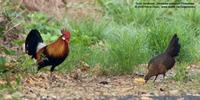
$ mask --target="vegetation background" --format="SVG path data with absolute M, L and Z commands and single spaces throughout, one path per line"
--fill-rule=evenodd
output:
M 20 86 L 21 82 L 26 75 L 30 73 L 34 75 L 36 71 L 36 66 L 34 61 L 24 53 L 24 41 L 29 31 L 34 28 L 38 29 L 46 42 L 50 43 L 56 40 L 60 33 L 61 28 L 68 28 L 72 34 L 70 45 L 70 54 L 63 64 L 56 68 L 58 73 L 69 73 L 75 69 L 82 63 L 83 63 L 89 66 L 91 70 L 91 74 L 95 74 L 94 69 L 98 69 L 98 75 L 105 75 L 110 76 L 115 75 L 129 75 L 136 72 L 145 73 L 146 66 L 142 65 L 148 63 L 149 59 L 165 50 L 173 34 L 177 33 L 180 39 L 181 49 L 179 57 L 178 56 L 176 66 L 174 69 L 176 74 L 173 79 L 180 82 L 187 81 L 191 78 L 200 82 L 200 74 L 196 73 L 189 78 L 188 66 L 195 65 L 197 69 L 199 69 L 200 53 L 200 8 L 198 0 L 162 0 L 162 2 L 177 2 L 175 3 L 188 2 L 194 2 L 196 8 L 164 8 L 160 9 L 154 8 L 135 8 L 136 2 L 146 2 L 145 0 L 140 0 L 136 1 L 132 0 L 58 0 L 51 0 L 47 1 L 43 0 L 0 0 L 0 80 L 0 86 L 3 90 L 8 91 L 6 90 L 12 91 L 16 90 L 16 86 Z M 11 83 L 12 77 L 10 76 L 15 76 L 15 85 Z M 160 2 L 160 0 L 156 0 L 147 2 Z M 43 70 L 43 72 L 47 72 L 49 68 Z M 6 80 L 6 84 L 2 82 Z

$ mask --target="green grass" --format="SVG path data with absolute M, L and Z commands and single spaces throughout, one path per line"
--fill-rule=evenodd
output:
M 136 26 L 139 25 L 151 25 L 154 20 L 159 16 L 157 9 L 139 9 L 135 8 L 134 2 L 133 1 L 127 2 L 129 1 L 123 1 L 117 0 L 119 1 L 113 0 L 98 0 L 99 3 L 102 7 L 107 15 L 109 15 L 113 20 L 119 24 L 135 24 Z
M 141 64 L 148 63 L 149 59 L 154 56 L 160 53 L 164 52 L 167 47 L 170 40 L 174 33 L 178 33 L 177 34 L 180 40 L 181 48 L 180 54 L 177 60 L 181 65 L 189 64 L 200 60 L 200 49 L 199 42 L 200 34 L 199 36 L 200 28 L 199 30 L 200 22 L 200 15 L 199 8 L 193 9 L 138 9 L 134 7 L 135 2 L 131 1 L 113 0 L 98 0 L 98 4 L 103 12 L 103 17 L 98 19 L 94 19 L 91 17 L 82 18 L 81 20 L 72 20 L 65 18 L 65 20 L 59 21 L 54 18 L 49 18 L 46 14 L 35 12 L 36 13 L 25 12 L 19 10 L 13 12 L 13 9 L 9 9 L 5 8 L 5 11 L 8 17 L 12 18 L 12 24 L 15 25 L 20 23 L 22 33 L 26 34 L 33 28 L 37 28 L 42 34 L 42 36 L 46 42 L 53 42 L 59 35 L 60 31 L 63 27 L 67 27 L 72 33 L 72 36 L 70 44 L 70 52 L 69 56 L 65 61 L 65 62 L 58 67 L 58 71 L 64 72 L 68 72 L 72 70 L 79 62 L 83 61 L 87 63 L 93 68 L 96 64 L 100 64 L 103 69 L 109 74 L 114 75 L 130 74 L 130 73 L 134 72 L 136 67 Z M 20 65 L 25 66 L 32 65 L 33 62 L 29 62 L 27 58 L 27 63 L 24 62 Z M 185 68 L 181 66 L 179 70 L 184 72 Z M 185 73 L 181 73 L 177 74 L 176 78 Z M 175 2 L 179 2 L 182 0 L 170 0 Z M 180 81 L 182 79 L 180 76 Z
M 177 64 L 176 68 L 175 66 L 176 72 L 176 74 L 174 78 L 176 81 L 187 81 L 188 80 L 187 69 L 188 64 L 184 63 L 179 63 L 181 64 Z

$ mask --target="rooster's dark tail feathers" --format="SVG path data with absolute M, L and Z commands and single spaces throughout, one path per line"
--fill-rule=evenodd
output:
M 39 43 L 43 43 L 43 40 L 38 30 L 34 29 L 32 29 L 29 33 L 25 41 L 25 49 L 28 54 L 29 55 L 33 57 L 31 58 L 35 58 L 35 55 L 37 51 L 37 47 Z

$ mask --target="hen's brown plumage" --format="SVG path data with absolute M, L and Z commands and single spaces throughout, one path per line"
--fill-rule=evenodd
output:
M 179 39 L 175 33 L 174 35 L 170 42 L 168 47 L 165 52 L 151 59 L 148 64 L 148 72 L 145 76 L 144 78 L 146 82 L 153 76 L 155 76 L 154 82 L 159 74 L 163 74 L 163 77 L 165 77 L 165 73 L 174 66 L 175 62 L 175 57 L 178 56 L 179 51 L 180 53 L 180 48 Z

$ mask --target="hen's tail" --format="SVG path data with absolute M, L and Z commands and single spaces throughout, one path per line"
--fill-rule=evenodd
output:
M 32 29 L 29 33 L 25 41 L 25 49 L 28 54 L 29 55 L 33 57 L 31 58 L 35 58 L 35 57 L 38 47 L 39 44 L 43 43 L 43 40 L 38 30 L 34 29 Z
M 178 55 L 180 51 L 180 49 L 179 38 L 177 36 L 177 34 L 174 34 L 174 35 L 171 40 L 169 44 L 167 50 L 166 48 L 166 53 L 173 57 L 179 56 Z

